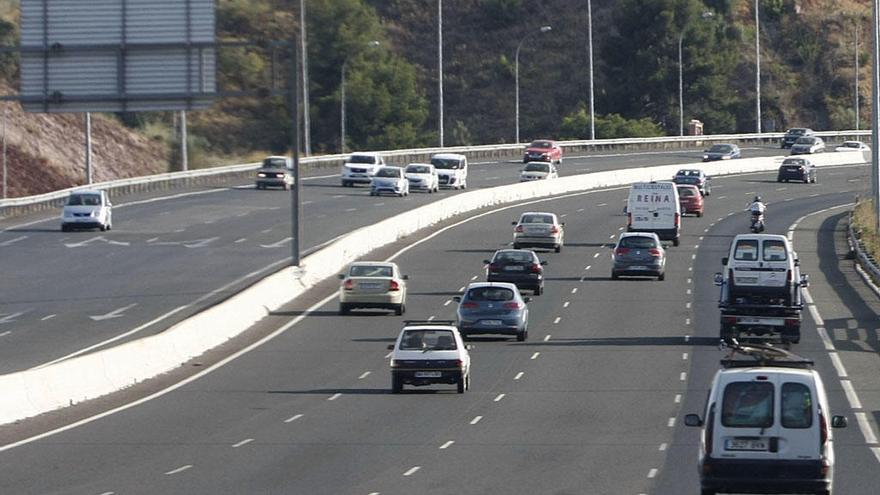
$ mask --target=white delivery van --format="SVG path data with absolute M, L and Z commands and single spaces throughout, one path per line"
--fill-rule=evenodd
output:
M 432 155 L 431 163 L 437 170 L 439 181 L 440 188 L 466 189 L 467 185 L 468 165 L 466 156 L 460 154 L 444 153 Z
M 679 238 L 681 215 L 678 192 L 675 183 L 668 181 L 661 182 L 645 182 L 633 183 L 631 187 L 627 205 L 628 223 L 627 228 L 629 232 L 655 232 L 661 240 L 672 240 L 675 247 L 679 245 Z

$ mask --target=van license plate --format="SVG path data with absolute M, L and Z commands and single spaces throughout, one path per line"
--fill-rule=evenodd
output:
M 482 322 L 481 323 L 487 326 L 501 326 L 503 321 L 499 320 L 482 320 Z
M 739 451 L 768 451 L 768 444 L 766 439 L 744 438 L 731 438 L 726 439 L 725 446 L 726 450 Z
M 439 371 L 426 371 L 422 372 L 415 372 L 415 377 L 418 378 L 437 378 L 441 377 L 442 373 Z
M 738 324 L 749 325 L 761 325 L 776 326 L 780 326 L 784 325 L 784 319 L 780 318 L 771 318 L 749 317 L 741 317 L 737 319 Z

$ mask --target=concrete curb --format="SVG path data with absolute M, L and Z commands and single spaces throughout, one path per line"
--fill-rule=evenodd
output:
M 0 376 L 0 424 L 5 424 L 108 394 L 169 371 L 238 335 L 269 314 L 307 291 L 319 282 L 337 274 L 349 263 L 370 252 L 449 218 L 489 206 L 600 188 L 624 185 L 637 181 L 668 180 L 678 168 L 695 166 L 687 164 L 601 172 L 561 178 L 557 180 L 516 184 L 460 193 L 357 230 L 336 240 L 325 247 L 304 258 L 301 270 L 289 267 L 269 276 L 225 301 L 177 324 L 162 333 L 136 340 L 105 350 L 77 357 L 51 365 Z M 782 157 L 745 159 L 705 164 L 701 166 L 710 176 L 775 170 Z M 838 165 L 862 162 L 861 156 L 841 153 L 816 156 L 813 160 L 819 165 Z

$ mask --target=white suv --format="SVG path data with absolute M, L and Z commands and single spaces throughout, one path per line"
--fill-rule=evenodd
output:
M 772 234 L 740 234 L 735 237 L 730 246 L 729 255 L 722 260 L 725 269 L 722 275 L 724 283 L 727 287 L 730 303 L 739 298 L 765 298 L 771 300 L 779 300 L 787 306 L 800 304 L 800 287 L 806 284 L 806 278 L 801 278 L 799 268 L 799 260 L 786 236 Z
M 408 320 L 394 344 L 389 345 L 388 349 L 392 351 L 391 360 L 392 393 L 400 393 L 405 385 L 423 386 L 434 384 L 455 384 L 459 394 L 470 388 L 470 363 L 469 346 L 465 345 L 454 321 L 422 321 Z
M 373 177 L 378 169 L 386 165 L 384 159 L 380 154 L 372 152 L 357 152 L 351 154 L 342 167 L 341 174 L 341 183 L 343 187 L 350 187 L 357 183 L 362 184 L 370 184 Z
M 831 428 L 844 428 L 848 422 L 844 416 L 831 416 L 826 393 L 820 376 L 812 367 L 812 362 L 783 350 L 761 345 L 733 345 L 733 350 L 746 358 L 721 360 L 724 367 L 715 374 L 703 415 L 689 414 L 685 416 L 685 426 L 702 427 L 698 466 L 701 484 L 701 495 L 714 495 L 718 493 L 805 493 L 831 495 L 833 482 L 834 453 Z

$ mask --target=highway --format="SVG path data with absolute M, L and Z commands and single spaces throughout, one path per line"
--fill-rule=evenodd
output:
M 109 232 L 88 231 L 60 233 L 58 212 L 0 221 L 0 271 L 3 275 L 0 313 L 0 374 L 42 365 L 162 331 L 185 318 L 228 297 L 262 277 L 290 263 L 290 198 L 283 191 L 256 191 L 251 183 L 234 183 L 224 187 L 197 188 L 161 195 L 114 198 L 114 229 Z M 395 197 L 370 198 L 367 188 L 341 188 L 335 168 L 303 181 L 303 249 L 308 252 L 343 234 L 458 191 Z M 652 165 L 700 162 L 700 149 L 650 152 L 601 153 L 565 159 L 561 175 Z M 482 188 L 517 182 L 522 164 L 518 162 L 478 163 L 470 169 L 469 188 Z M 777 147 L 745 148 L 746 156 L 779 155 Z
M 565 217 L 567 245 L 560 254 L 540 253 L 548 262 L 546 292 L 531 302 L 530 340 L 473 338 L 473 388 L 463 396 L 441 386 L 391 396 L 386 345 L 397 336 L 404 318 L 377 312 L 338 317 L 333 280 L 261 322 L 254 334 L 278 336 L 201 372 L 195 380 L 157 394 L 154 399 L 54 435 L 0 450 L 0 494 L 213 494 L 217 493 L 400 494 L 425 493 L 680 494 L 697 492 L 696 457 L 699 431 L 681 426 L 684 413 L 701 412 L 712 375 L 718 367 L 716 290 L 711 281 L 732 236 L 747 229 L 745 205 L 758 192 L 768 203 L 767 232 L 787 233 L 791 227 L 804 272 L 811 275 L 811 304 L 796 351 L 815 360 L 829 393 L 833 413 L 850 417 L 850 428 L 835 431 L 837 494 L 867 494 L 875 490 L 878 461 L 876 411 L 880 411 L 876 325 L 877 297 L 863 285 L 847 260 L 842 228 L 848 204 L 870 187 L 865 166 L 821 168 L 818 185 L 777 184 L 770 173 L 715 178 L 704 218 L 685 218 L 681 246 L 668 249 L 667 280 L 610 280 L 610 247 L 626 223 L 621 211 L 627 188 L 588 192 L 507 206 L 445 224 L 434 236 L 408 239 L 373 254 L 375 259 L 394 259 L 410 277 L 407 318 L 452 318 L 455 306 L 451 299 L 469 282 L 485 277 L 481 261 L 511 242 L 510 222 L 523 210 L 549 210 Z M 326 224 L 323 232 L 307 234 L 311 246 L 339 233 L 340 225 Z M 232 253 L 210 247 L 187 259 L 222 255 L 228 267 Z M 14 426 L 0 427 L 3 444 L 26 435 Z M 244 233 L 231 231 L 231 224 L 204 228 L 229 239 Z M 225 198 L 254 192 L 233 189 L 216 194 Z M 182 277 L 198 277 L 205 268 L 192 266 Z M 180 200 L 198 202 L 214 194 Z

